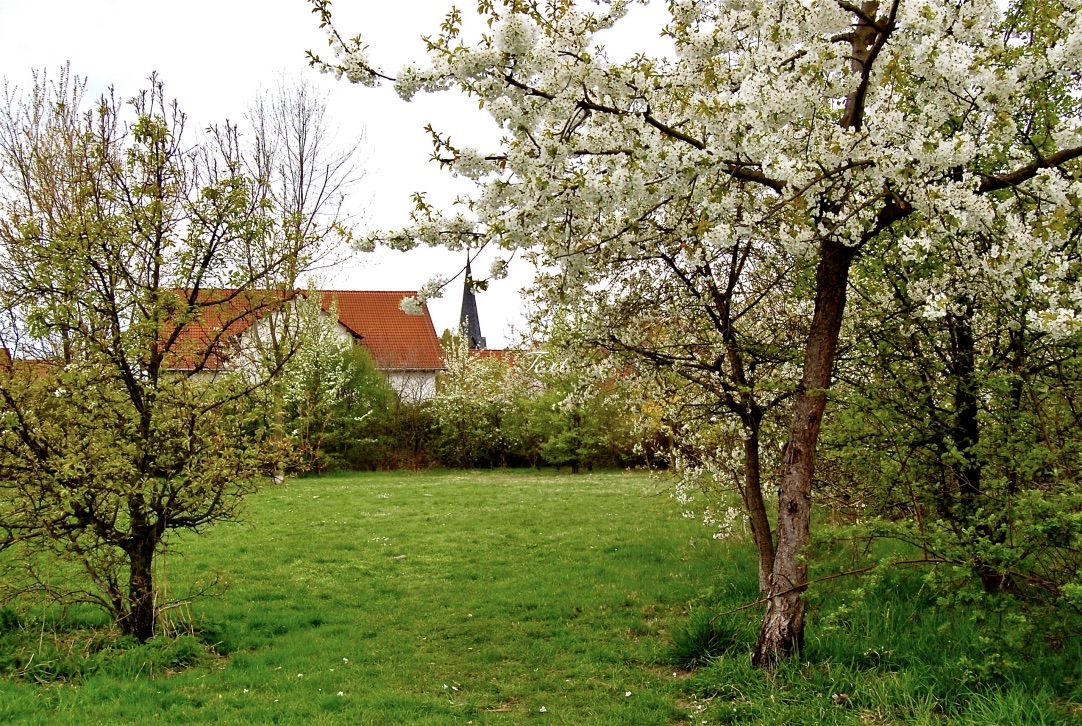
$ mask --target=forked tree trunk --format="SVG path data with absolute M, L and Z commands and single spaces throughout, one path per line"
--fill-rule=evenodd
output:
M 783 658 L 802 649 L 805 606 L 803 592 L 806 588 L 808 567 L 804 555 L 809 540 L 812 484 L 816 447 L 836 353 L 845 304 L 848 275 L 855 250 L 837 241 L 827 240 L 821 244 L 816 279 L 815 307 L 806 345 L 803 373 L 795 403 L 793 424 L 784 451 L 778 501 L 777 545 L 766 610 L 752 662 L 757 667 L 773 667 Z
M 128 612 L 119 623 L 124 634 L 135 636 L 141 643 L 154 636 L 156 621 L 152 566 L 155 543 L 151 537 L 139 538 L 131 545 L 127 553 L 129 558 L 130 567 Z

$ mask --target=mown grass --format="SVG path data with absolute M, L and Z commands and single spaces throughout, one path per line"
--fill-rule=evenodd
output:
M 230 585 L 221 597 L 198 601 L 189 612 L 206 649 L 192 638 L 158 639 L 140 647 L 84 627 L 103 624 L 98 614 L 73 611 L 55 633 L 30 619 L 0 621 L 0 724 L 175 722 L 278 723 L 538 723 L 585 724 L 750 723 L 1061 723 L 1080 718 L 1082 645 L 1004 656 L 972 621 L 935 604 L 914 572 L 891 573 L 856 603 L 849 580 L 812 592 L 808 646 L 803 657 L 768 675 L 750 668 L 748 654 L 755 635 L 757 608 L 717 616 L 756 598 L 755 558 L 746 543 L 713 540 L 701 524 L 683 519 L 657 482 L 641 474 L 552 475 L 529 472 L 449 472 L 430 474 L 369 474 L 304 478 L 252 497 L 248 521 L 175 542 L 165 561 L 165 578 L 173 587 L 225 573 Z
M 662 658 L 668 626 L 680 623 L 687 602 L 720 572 L 739 570 L 737 550 L 718 545 L 700 525 L 680 518 L 654 482 L 644 475 L 598 474 L 580 476 L 495 472 L 353 475 L 301 479 L 252 497 L 247 525 L 227 526 L 175 543 L 165 562 L 169 583 L 213 578 L 216 570 L 225 570 L 230 584 L 223 596 L 195 604 L 196 624 L 224 656 L 161 679 L 96 672 L 45 687 L 26 682 L 0 682 L 0 723 L 168 722 L 221 721 L 261 723 L 375 723 L 518 722 L 531 717 L 558 723 L 665 723 L 682 718 L 679 682 L 655 664 Z

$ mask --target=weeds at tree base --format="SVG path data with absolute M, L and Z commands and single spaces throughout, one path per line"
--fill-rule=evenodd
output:
M 214 647 L 192 633 L 173 637 L 159 636 L 140 644 L 134 636 L 122 635 L 116 627 L 86 627 L 19 620 L 17 626 L 0 628 L 0 677 L 16 682 L 31 682 L 43 685 L 62 683 L 78 683 L 92 676 L 104 676 L 122 681 L 153 680 L 168 676 L 190 667 L 209 663 L 220 656 Z M 14 612 L 7 609 L 0 611 L 0 619 L 8 623 L 15 622 L 8 614 Z
M 672 635 L 673 643 L 667 659 L 673 665 L 686 670 L 693 670 L 707 664 L 712 660 L 743 647 L 747 639 L 744 626 L 731 618 L 720 617 L 709 608 L 697 607 L 691 609 L 686 624 L 682 627 L 675 630 Z

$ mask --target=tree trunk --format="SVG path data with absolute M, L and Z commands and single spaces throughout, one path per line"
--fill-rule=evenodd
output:
M 950 315 L 948 319 L 952 342 L 951 372 L 954 377 L 954 420 L 951 432 L 953 443 L 962 460 L 956 467 L 956 478 L 959 488 L 962 511 L 960 519 L 965 522 L 970 517 L 981 494 L 981 467 L 976 455 L 980 434 L 978 415 L 979 410 L 975 377 L 976 362 L 975 343 L 971 322 L 972 311 L 968 309 L 961 315 Z
M 760 593 L 765 596 L 770 590 L 770 585 L 774 564 L 774 544 L 762 492 L 758 426 L 746 433 L 744 441 L 744 456 L 745 486 L 742 494 L 758 555 Z
M 982 486 L 982 464 L 979 451 L 980 437 L 978 386 L 976 367 L 976 345 L 972 325 L 973 310 L 967 306 L 961 315 L 951 315 L 948 319 L 952 340 L 952 354 L 951 371 L 955 379 L 954 401 L 955 409 L 951 435 L 953 446 L 962 459 L 955 467 L 955 475 L 959 490 L 959 505 L 958 522 L 975 533 L 975 539 L 982 538 L 993 544 L 1003 544 L 1003 533 L 988 520 L 989 513 L 978 514 L 982 504 L 988 501 Z M 981 556 L 982 545 L 974 541 L 973 565 L 985 591 L 989 593 L 1010 591 L 1013 587 L 1010 575 Z
M 129 610 L 120 623 L 123 633 L 134 636 L 142 643 L 154 636 L 156 620 L 152 566 L 156 543 L 152 537 L 146 536 L 135 539 L 128 551 L 130 568 L 129 591 Z
M 808 568 L 804 556 L 810 533 L 811 495 L 816 447 L 836 353 L 845 304 L 848 276 L 855 249 L 829 238 L 821 243 L 816 278 L 816 293 L 814 313 L 806 344 L 803 373 L 795 403 L 793 424 L 784 450 L 778 500 L 777 547 L 766 610 L 752 662 L 757 667 L 773 667 L 783 658 L 802 649 L 805 605 L 802 591 L 806 589 Z

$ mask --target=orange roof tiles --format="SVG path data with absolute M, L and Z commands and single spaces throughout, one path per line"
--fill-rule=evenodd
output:
M 402 299 L 416 295 L 415 291 L 370 291 L 324 290 L 309 292 L 322 294 L 321 307 L 328 311 L 336 302 L 339 321 L 368 348 L 377 367 L 382 370 L 440 370 L 444 368 L 442 351 L 426 305 L 422 315 L 409 315 L 399 308 Z M 174 357 L 169 366 L 175 369 L 204 368 L 208 370 L 227 368 L 238 337 L 261 316 L 302 291 L 286 294 L 264 291 L 205 290 L 201 292 L 197 304 L 200 310 L 198 319 L 185 326 L 173 348 Z M 187 291 L 178 291 L 182 298 Z
M 480 358 L 494 358 L 512 364 L 516 362 L 518 351 L 507 349 L 495 349 L 484 348 L 480 349 L 470 349 L 470 354 Z
M 415 296 L 416 291 L 367 291 L 323 290 L 322 304 L 323 310 L 329 310 L 333 302 L 337 302 L 339 322 L 360 338 L 361 342 L 369 349 L 378 368 L 385 370 L 438 370 L 444 368 L 442 351 L 427 306 L 423 306 L 423 315 L 410 315 L 402 311 L 399 306 L 403 298 Z
M 236 339 L 263 315 L 280 307 L 296 293 L 258 290 L 207 289 L 201 290 L 193 302 L 197 310 L 195 319 L 188 322 L 178 331 L 171 325 L 166 325 L 162 334 L 167 337 L 176 333 L 176 341 L 170 345 L 170 354 L 166 365 L 176 370 L 191 370 L 196 369 L 217 370 L 229 367 Z M 176 290 L 179 305 L 184 306 L 191 300 L 190 290 Z

